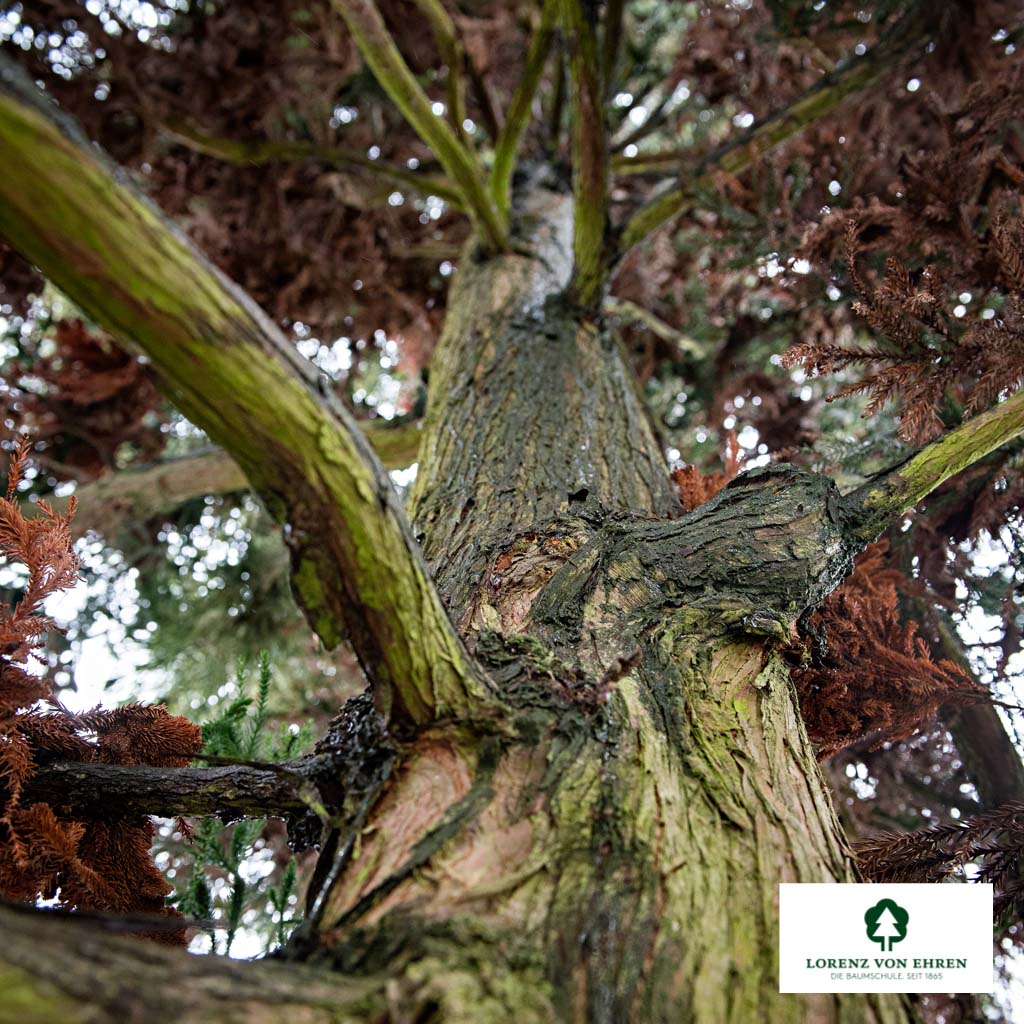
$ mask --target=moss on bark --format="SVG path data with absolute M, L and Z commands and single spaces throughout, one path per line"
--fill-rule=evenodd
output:
M 82 931 L 39 955 L 54 923 L 11 914 L 0 960 L 39 1006 L 86 1005 L 91 1020 L 261 1021 L 286 1013 L 298 1021 L 736 1022 L 905 1022 L 911 1018 L 900 997 L 778 995 L 775 900 L 779 881 L 850 880 L 853 872 L 785 670 L 773 647 L 799 613 L 840 579 L 849 556 L 833 490 L 824 479 L 784 468 L 746 477 L 699 511 L 682 518 L 635 383 L 613 337 L 565 301 L 572 225 L 566 197 L 538 193 L 516 211 L 533 253 L 462 264 L 435 364 L 413 512 L 444 601 L 488 667 L 502 715 L 482 721 L 471 714 L 475 668 L 458 641 L 362 441 L 261 329 L 259 317 L 142 204 L 47 123 L 0 91 L 0 129 L 25 160 L 1 188 L 0 226 L 95 315 L 147 347 L 175 400 L 235 453 L 298 538 L 298 581 L 312 609 L 355 608 L 354 638 L 364 659 L 420 728 L 392 736 L 386 767 L 348 796 L 352 811 L 323 848 L 308 925 L 286 953 L 317 965 L 240 965 L 183 956 Z M 66 232 L 44 211 L 52 187 Z M 152 267 L 139 266 L 139 245 L 152 250 Z
M 826 479 L 784 467 L 746 476 L 694 514 L 675 512 L 660 454 L 615 349 L 563 305 L 566 198 L 535 197 L 537 260 L 519 255 L 480 265 L 464 261 L 436 361 L 415 501 L 417 527 L 449 608 L 459 619 L 507 708 L 503 733 L 484 739 L 455 725 L 436 725 L 410 742 L 326 897 L 316 957 L 343 971 L 390 974 L 411 1009 L 458 1021 L 476 1004 L 486 1019 L 609 1022 L 908 1022 L 907 1004 L 896 996 L 781 996 L 777 991 L 777 883 L 855 879 L 855 872 L 803 726 L 786 666 L 773 649 L 801 612 L 840 581 L 850 562 L 834 486 Z M 594 411 L 580 408 L 581 396 L 602 399 Z
M 285 537 L 293 555 L 293 581 L 300 603 L 327 647 L 347 636 L 374 686 L 382 710 L 418 722 L 446 713 L 472 714 L 487 695 L 444 611 L 409 532 L 395 492 L 350 414 L 263 313 L 207 261 L 67 125 L 19 72 L 0 58 L 0 139 L 9 158 L 0 183 L 0 232 L 96 321 L 127 345 L 145 353 L 170 400 L 234 458 L 273 515 L 288 526 Z

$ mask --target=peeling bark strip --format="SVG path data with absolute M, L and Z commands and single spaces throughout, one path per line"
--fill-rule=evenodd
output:
M 314 628 L 329 647 L 348 635 L 382 708 L 420 722 L 454 711 L 469 715 L 484 691 L 434 591 L 391 484 L 347 410 L 253 302 L 217 271 L 92 149 L 18 70 L 0 57 L 0 137 L 6 160 L 0 183 L 0 232 L 91 317 L 125 344 L 145 352 L 172 402 L 230 453 L 286 530 L 296 592 Z

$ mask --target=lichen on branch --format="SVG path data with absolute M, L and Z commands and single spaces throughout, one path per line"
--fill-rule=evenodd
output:
M 286 523 L 296 591 L 314 629 L 330 647 L 347 634 L 385 712 L 421 723 L 446 712 L 470 715 L 486 700 L 486 687 L 466 655 L 429 578 L 393 487 L 347 410 L 251 300 L 207 262 L 156 210 L 122 179 L 14 66 L 0 62 L 0 138 L 11 157 L 11 168 L 0 183 L 0 232 L 99 324 L 124 343 L 147 354 L 157 381 L 176 406 L 231 454 L 279 522 Z

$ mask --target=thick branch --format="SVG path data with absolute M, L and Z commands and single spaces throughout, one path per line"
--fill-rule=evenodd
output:
M 309 1024 L 343 1024 L 388 1019 L 383 979 L 357 979 L 298 965 L 270 961 L 250 962 L 213 956 L 191 956 L 180 950 L 113 934 L 106 928 L 64 914 L 0 906 L 0 924 L 4 937 L 0 957 L 1 1020 L 21 1024 L 122 1024 L 129 1022 L 155 1021 L 176 1024 L 273 1024 L 286 1018 Z
M 939 710 L 939 717 L 953 739 L 967 776 L 976 789 L 983 809 L 992 809 L 1011 801 L 1024 801 L 1024 762 L 993 704 L 985 702 L 963 706 L 947 705 Z M 949 612 L 934 601 L 918 594 L 902 593 L 901 598 L 903 616 L 909 621 L 919 623 L 932 649 L 934 660 L 949 659 L 980 686 L 984 685 L 977 675 Z M 913 544 L 899 544 L 894 549 L 898 566 L 907 576 L 912 575 Z M 983 476 L 974 481 L 973 487 L 991 485 L 991 480 Z
M 986 809 L 993 809 L 1007 802 L 1024 800 L 1024 763 L 1009 736 L 996 708 L 990 703 L 979 703 L 964 707 L 944 709 L 941 713 L 943 723 L 951 734 L 968 778 L 977 790 L 982 806 Z
M 879 475 L 844 497 L 841 501 L 848 535 L 860 543 L 870 543 L 886 528 L 948 479 L 981 459 L 1003 444 L 1024 433 L 1024 391 L 1019 391 L 992 409 L 968 421 L 922 449 L 905 462 Z
M 318 799 L 312 776 L 317 759 L 311 758 L 261 768 L 243 764 L 200 768 L 163 768 L 63 761 L 42 765 L 34 772 L 21 797 L 25 804 L 38 802 L 80 813 L 85 817 L 108 817 L 113 813 L 128 815 L 184 816 L 281 817 L 310 808 Z
M 1024 762 L 1007 732 L 996 708 L 991 703 L 979 703 L 962 707 L 949 707 L 942 710 L 941 716 L 955 743 L 967 776 L 976 788 L 983 808 L 992 809 L 1010 801 L 1024 801 Z M 921 611 L 931 622 L 929 631 L 936 636 L 935 648 L 938 654 L 957 663 L 973 678 L 975 673 L 952 623 L 945 612 L 934 607 L 924 608 L 921 599 L 914 599 Z
M 361 152 L 340 146 L 325 146 L 310 142 L 279 140 L 245 142 L 210 135 L 183 121 L 163 124 L 163 131 L 177 142 L 194 151 L 233 164 L 262 164 L 274 162 L 313 161 L 329 165 L 357 167 L 371 172 L 374 178 L 411 189 L 421 195 L 434 195 L 459 208 L 462 204 L 461 194 L 448 178 L 410 170 L 372 159 Z
M 433 113 L 430 101 L 408 67 L 389 33 L 373 0 L 333 0 L 334 6 L 344 19 L 362 56 L 382 87 L 420 137 L 426 143 L 457 186 L 475 229 L 484 245 L 495 252 L 504 248 L 507 237 L 507 220 L 501 216 L 485 186 L 484 174 L 475 156 L 459 139 L 445 122 Z
M 250 485 L 243 472 L 227 452 L 219 449 L 205 449 L 195 453 L 109 474 L 77 488 L 75 493 L 77 508 L 70 527 L 75 538 L 80 537 L 92 530 L 112 537 L 124 524 L 172 513 L 188 501 L 202 496 L 229 494 L 248 489 Z M 364 432 L 385 469 L 397 469 L 410 465 L 416 458 L 420 436 L 418 424 L 408 424 L 398 428 L 364 426 Z M 66 500 L 57 499 L 53 503 L 60 509 Z
M 219 449 L 206 449 L 197 453 L 165 460 L 149 466 L 112 473 L 75 488 L 76 511 L 71 524 L 72 534 L 76 539 L 93 530 L 111 538 L 127 523 L 143 521 L 162 514 L 170 514 L 187 501 L 201 496 L 234 493 L 250 486 L 243 472 L 227 452 Z M 65 507 L 68 499 L 58 499 L 52 503 L 59 509 Z
M 557 644 L 574 635 L 577 622 L 586 624 L 588 644 L 622 652 L 643 641 L 652 623 L 675 620 L 675 630 L 707 638 L 717 633 L 768 636 L 787 643 L 793 623 L 806 609 L 816 606 L 848 574 L 852 559 L 835 509 L 839 494 L 829 478 L 780 464 L 744 472 L 710 501 L 678 519 L 655 521 L 610 520 L 553 575 L 531 610 L 532 622 L 541 630 L 553 629 L 552 638 Z M 601 635 L 597 622 L 607 623 L 607 635 Z
M 119 178 L 17 68 L 5 61 L 0 67 L 0 137 L 8 163 L 0 182 L 0 232 L 83 310 L 122 343 L 144 350 L 162 387 L 179 408 L 234 457 L 275 518 L 287 524 L 286 539 L 293 554 L 293 583 L 312 625 L 330 647 L 346 634 L 371 680 L 379 706 L 425 722 L 435 714 L 464 713 L 484 691 L 430 581 L 392 486 L 348 411 L 257 306 L 208 262 L 146 201 Z
M 491 192 L 500 210 L 507 216 L 510 208 L 510 188 L 518 151 L 524 134 L 530 122 L 533 101 L 546 64 L 554 31 L 559 0 L 546 0 L 539 25 L 533 33 L 522 76 L 510 103 L 504 128 L 497 141 L 490 181 Z
M 585 307 L 597 301 L 605 278 L 607 250 L 608 204 L 608 157 L 600 61 L 595 23 L 584 12 L 581 0 L 561 0 L 562 21 L 566 30 L 572 97 L 574 224 L 574 266 L 571 290 L 575 300 Z
M 939 717 L 952 736 L 967 776 L 976 789 L 983 809 L 992 809 L 1011 801 L 1024 801 L 1024 763 L 993 704 L 986 702 L 961 706 L 949 705 L 939 710 Z M 984 685 L 976 673 L 950 614 L 946 609 L 921 595 L 904 593 L 900 596 L 904 618 L 922 625 L 922 634 L 928 638 L 935 660 L 949 659 L 979 685 Z M 908 575 L 912 574 L 913 544 L 899 544 L 895 549 L 899 567 Z M 991 481 L 982 476 L 982 481 L 990 485 Z
M 687 178 L 645 204 L 624 224 L 620 238 L 620 248 L 623 254 L 683 211 L 692 208 L 700 192 L 714 186 L 715 173 L 740 174 L 758 161 L 767 153 L 839 107 L 843 101 L 877 82 L 892 70 L 895 60 L 916 44 L 924 45 L 926 38 L 921 32 L 918 14 L 914 11 L 872 49 L 827 75 L 786 108 L 778 111 L 711 153 L 694 169 L 682 168 Z M 614 170 L 619 173 L 645 173 L 681 165 L 690 154 L 676 151 L 672 153 L 614 159 Z

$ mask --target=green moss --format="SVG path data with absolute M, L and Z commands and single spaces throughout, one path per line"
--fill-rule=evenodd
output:
M 36 979 L 28 972 L 13 966 L 0 964 L 0 1021 L 16 1024 L 74 1024 L 94 1019 L 95 1015 L 93 1009 L 63 994 L 56 987 Z
M 88 314 L 126 344 L 145 351 L 162 386 L 176 406 L 231 454 L 278 520 L 289 525 L 296 590 L 314 628 L 330 648 L 348 634 L 378 690 L 398 689 L 398 701 L 382 691 L 380 705 L 402 707 L 421 723 L 431 718 L 436 704 L 465 713 L 488 698 L 486 688 L 474 674 L 433 587 L 427 581 L 397 501 L 389 499 L 389 485 L 342 406 L 319 392 L 313 374 L 303 377 L 286 342 L 266 318 L 133 191 L 117 180 L 102 160 L 52 123 L 52 110 L 11 93 L 0 87 L 0 133 L 10 166 L 0 181 L 0 231 Z
M 344 637 L 336 617 L 328 606 L 318 568 L 313 558 L 304 558 L 299 560 L 293 569 L 293 584 L 300 598 L 301 603 L 315 631 L 328 648 L 336 646 Z
M 847 531 L 851 539 L 861 544 L 871 542 L 888 526 L 951 477 L 983 458 L 1001 445 L 1024 433 L 1024 391 L 1019 391 L 993 408 L 971 419 L 926 447 L 895 469 L 844 497 L 840 503 Z

